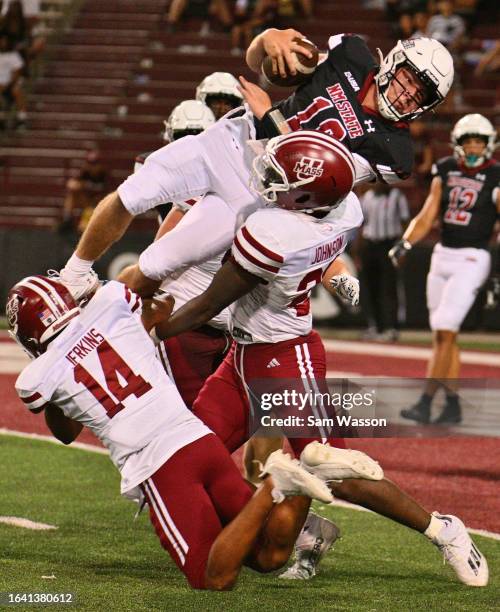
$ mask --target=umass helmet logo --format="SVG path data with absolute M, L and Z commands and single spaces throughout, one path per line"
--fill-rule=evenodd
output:
M 294 169 L 298 179 L 312 178 L 321 177 L 323 173 L 324 160 L 316 158 L 304 156 L 300 158 L 300 160 L 296 162 Z

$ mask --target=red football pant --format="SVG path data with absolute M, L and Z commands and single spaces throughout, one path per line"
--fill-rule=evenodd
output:
M 206 566 L 211 546 L 223 528 L 236 516 L 252 497 L 253 491 L 249 484 L 244 481 L 238 469 L 219 439 L 215 435 L 209 434 L 184 447 L 173 455 L 166 463 L 141 485 L 150 509 L 150 518 L 161 543 L 184 574 L 193 588 L 204 588 Z
M 208 377 L 215 372 L 222 361 L 230 346 L 230 341 L 227 335 L 223 332 L 211 327 L 205 326 L 199 330 L 189 331 L 163 341 L 157 346 L 157 353 L 166 372 L 175 383 L 180 394 L 187 406 L 191 408 L 200 390 Z
M 193 405 L 193 411 L 223 442 L 231 454 L 248 440 L 254 432 L 248 429 L 250 407 L 246 387 L 252 380 L 273 379 L 296 379 L 296 389 L 306 392 L 317 387 L 322 392 L 327 392 L 325 381 L 326 373 L 326 355 L 320 336 L 312 330 L 308 335 L 282 342 L 245 345 L 234 343 L 224 360 L 215 373 L 208 378 Z M 306 445 L 313 440 L 327 441 L 319 436 L 310 438 L 288 438 L 293 450 L 298 457 Z M 328 438 L 329 443 L 341 448 L 346 448 L 342 438 Z M 273 386 L 273 392 L 279 392 L 280 388 Z

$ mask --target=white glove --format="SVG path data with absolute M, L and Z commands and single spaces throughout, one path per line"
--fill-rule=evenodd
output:
M 340 298 L 353 306 L 357 306 L 359 302 L 360 287 L 358 278 L 348 274 L 342 274 L 331 277 L 330 284 L 333 287 Z
M 63 268 L 59 274 L 59 281 L 66 286 L 77 303 L 94 292 L 99 287 L 99 279 L 95 271 L 91 270 L 83 274 L 78 274 L 67 268 Z

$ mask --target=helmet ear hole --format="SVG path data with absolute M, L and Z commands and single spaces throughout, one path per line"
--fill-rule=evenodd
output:
M 302 195 L 296 199 L 296 203 L 299 204 L 304 204 L 308 202 L 311 198 L 310 194 L 304 194 Z

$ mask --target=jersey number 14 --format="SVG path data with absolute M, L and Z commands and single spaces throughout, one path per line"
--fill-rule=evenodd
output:
M 74 369 L 74 378 L 77 383 L 82 383 L 105 409 L 111 419 L 126 406 L 121 403 L 132 394 L 139 398 L 153 388 L 142 376 L 135 374 L 129 366 L 106 340 L 97 347 L 97 352 L 109 392 L 100 385 L 82 365 L 78 364 Z M 127 383 L 123 385 L 117 374 Z

